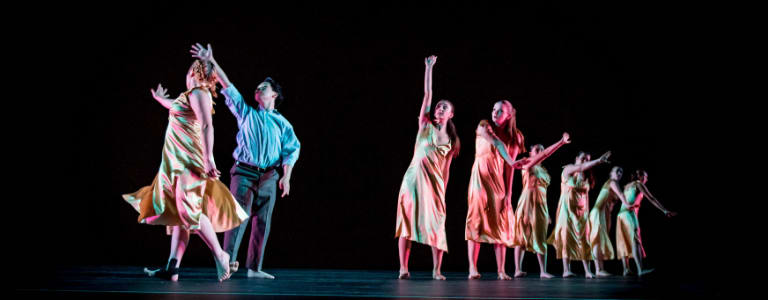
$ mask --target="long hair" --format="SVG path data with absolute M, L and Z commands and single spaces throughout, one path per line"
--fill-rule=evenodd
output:
M 526 153 L 526 148 L 524 142 L 524 137 L 522 133 L 518 128 L 516 124 L 516 110 L 508 100 L 501 100 L 496 103 L 502 103 L 503 106 L 507 107 L 509 112 L 511 115 L 509 119 L 503 124 L 501 126 L 503 130 L 506 130 L 509 140 L 504 142 L 508 145 L 518 147 L 520 153 Z
M 447 122 L 447 132 L 451 140 L 452 145 L 450 154 L 453 158 L 457 157 L 460 151 L 461 145 L 460 139 L 457 132 L 455 125 L 450 118 Z M 453 112 L 455 113 L 455 106 L 451 101 L 443 99 L 438 102 L 446 102 L 450 105 Z
M 213 96 L 213 97 L 217 97 L 216 88 L 217 80 L 215 72 L 213 66 L 211 62 L 204 62 L 198 59 L 194 61 L 190 69 L 193 73 L 194 78 L 202 83 L 201 87 L 209 91 Z

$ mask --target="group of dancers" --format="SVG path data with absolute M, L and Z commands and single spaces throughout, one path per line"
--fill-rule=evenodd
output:
M 274 280 L 274 276 L 263 271 L 262 264 L 278 187 L 282 190 L 281 198 L 289 195 L 292 170 L 299 156 L 300 144 L 291 124 L 276 108 L 284 98 L 280 85 L 269 76 L 259 84 L 254 94 L 257 105 L 248 104 L 215 60 L 211 45 L 194 44 L 190 52 L 194 61 L 186 75 L 187 90 L 174 99 L 169 98 L 162 84 L 151 90 L 152 97 L 170 112 L 159 171 L 151 184 L 123 197 L 139 214 L 139 223 L 165 226 L 171 237 L 170 253 L 165 268 L 144 271 L 149 275 L 176 281 L 179 277 L 179 267 L 192 232 L 198 234 L 213 252 L 219 282 L 228 279 L 240 268 L 237 255 L 246 227 L 252 223 L 246 262 L 247 277 Z M 587 277 L 593 277 L 587 261 L 594 258 L 598 276 L 608 276 L 601 261 L 614 258 L 613 247 L 608 237 L 611 205 L 618 199 L 622 202 L 617 229 L 618 257 L 622 259 L 625 275 L 629 273 L 628 258 L 635 258 L 639 276 L 648 271 L 642 268 L 643 251 L 637 214 L 641 200 L 646 197 L 668 216 L 675 215 L 662 207 L 644 186 L 648 175 L 639 170 L 621 194 L 618 184 L 623 171 L 615 166 L 591 213 L 587 214 L 588 192 L 592 184 L 585 172 L 595 166 L 607 163 L 610 152 L 593 161 L 587 153 L 580 153 L 573 164 L 563 167 L 561 193 L 553 234 L 546 240 L 546 230 L 551 222 L 546 205 L 546 190 L 551 178 L 540 163 L 570 141 L 568 133 L 564 133 L 562 139 L 546 149 L 540 145 L 532 146 L 528 158 L 516 159 L 519 153 L 525 152 L 524 137 L 516 126 L 515 109 L 504 99 L 493 106 L 492 122 L 481 121 L 477 129 L 476 154 L 469 190 L 469 207 L 466 230 L 468 244 L 471 279 L 479 278 L 476 263 L 481 242 L 495 245 L 499 279 L 512 279 L 504 271 L 506 247 L 515 247 L 515 277 L 524 276 L 521 267 L 524 251 L 535 252 L 539 259 L 541 277 L 552 278 L 546 271 L 547 243 L 554 245 L 559 259 L 563 259 L 564 277 L 574 276 L 569 267 L 570 260 L 583 260 Z M 437 57 L 432 55 L 425 60 L 425 93 L 419 117 L 419 127 L 413 159 L 404 177 L 399 194 L 396 234 L 399 239 L 400 279 L 409 278 L 408 261 L 412 241 L 430 245 L 433 253 L 433 279 L 445 280 L 440 270 L 443 253 L 447 251 L 445 228 L 445 195 L 451 160 L 459 154 L 460 141 L 453 123 L 453 105 L 447 100 L 440 100 L 431 114 L 432 73 Z M 217 83 L 231 113 L 236 117 L 239 128 L 229 190 L 220 180 L 213 153 L 214 139 L 212 117 Z M 524 187 L 515 211 L 511 204 L 513 169 L 521 169 Z M 219 243 L 216 232 L 224 232 L 224 243 Z
M 613 167 L 609 178 L 602 187 L 594 206 L 590 212 L 588 194 L 595 183 L 590 170 L 596 166 L 609 163 L 610 151 L 594 160 L 586 152 L 580 152 L 573 163 L 564 166 L 561 175 L 561 194 L 556 213 L 553 232 L 547 238 L 547 230 L 552 221 L 548 212 L 546 194 L 551 178 L 541 163 L 563 145 L 571 143 L 569 133 L 564 133 L 559 141 L 546 148 L 540 144 L 531 146 L 528 157 L 517 159 L 518 154 L 525 152 L 524 137 L 516 124 L 516 111 L 509 101 L 501 100 L 494 104 L 490 121 L 481 120 L 476 130 L 476 147 L 468 194 L 468 208 L 465 231 L 468 251 L 469 279 L 478 279 L 477 260 L 481 243 L 493 244 L 496 259 L 498 279 L 511 280 L 505 271 L 506 248 L 514 248 L 515 277 L 523 277 L 527 273 L 521 270 L 525 251 L 536 253 L 538 259 L 541 279 L 555 277 L 546 271 L 547 245 L 554 245 L 557 258 L 563 261 L 563 277 L 575 277 L 570 268 L 570 260 L 582 260 L 587 278 L 611 276 L 604 268 L 603 261 L 618 258 L 622 261 L 625 276 L 631 273 L 629 259 L 634 258 L 637 268 L 637 275 L 641 276 L 651 271 L 642 267 L 642 260 L 645 255 L 640 234 L 638 212 L 642 199 L 647 198 L 669 218 L 676 214 L 666 209 L 646 188 L 647 172 L 637 170 L 622 192 L 618 184 L 624 171 L 619 167 Z M 424 96 L 418 121 L 419 125 L 413 158 L 404 176 L 399 195 L 395 238 L 399 237 L 398 245 L 400 264 L 399 279 L 409 279 L 408 264 L 412 240 L 432 247 L 433 279 L 446 280 L 441 273 L 442 254 L 447 251 L 445 225 L 445 196 L 451 161 L 459 154 L 460 143 L 453 122 L 454 107 L 449 100 L 441 100 L 436 104 L 434 114 L 430 113 L 432 98 L 432 74 L 437 56 L 426 57 Z M 523 188 L 515 210 L 511 204 L 514 169 L 521 169 Z M 617 201 L 621 201 L 616 230 L 617 256 L 609 237 L 612 206 Z M 589 259 L 595 261 L 596 275 L 590 271 Z

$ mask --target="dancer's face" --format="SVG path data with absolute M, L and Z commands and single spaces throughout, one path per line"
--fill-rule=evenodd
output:
M 583 153 L 581 153 L 581 154 L 577 156 L 575 161 L 578 165 L 579 164 L 583 163 L 589 160 L 588 159 L 589 154 Z
M 643 184 L 647 183 L 648 179 L 648 175 L 647 173 L 643 173 L 641 177 L 639 179 Z
M 448 120 L 452 118 L 453 116 L 453 107 L 450 103 L 450 102 L 443 100 L 441 100 L 436 106 L 434 115 L 436 119 L 441 119 Z
M 530 156 L 532 157 L 536 155 L 543 150 L 543 146 L 539 144 L 535 145 L 531 148 Z
M 620 180 L 623 174 L 623 173 L 622 169 L 618 167 L 614 167 L 612 170 L 611 175 L 610 174 L 611 179 L 616 181 Z
M 509 107 L 504 105 L 503 102 L 499 101 L 500 102 L 495 103 L 493 107 L 492 114 L 492 118 L 493 122 L 497 125 L 503 124 L 512 117 L 511 111 L 510 111 Z
M 263 82 L 258 85 L 258 86 L 255 92 L 255 99 L 260 103 L 264 103 L 264 101 L 266 101 L 270 99 L 274 100 L 277 96 L 277 94 L 272 88 L 271 84 L 267 82 Z

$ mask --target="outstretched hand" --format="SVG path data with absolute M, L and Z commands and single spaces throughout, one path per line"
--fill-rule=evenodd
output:
M 570 136 L 567 132 L 564 132 L 562 137 L 561 140 L 564 144 L 568 144 L 571 143 Z
M 202 46 L 199 42 L 194 45 L 192 45 L 192 50 L 191 48 L 190 52 L 194 58 L 197 58 L 204 61 L 212 61 L 213 59 L 212 49 L 210 44 L 207 44 L 207 48 Z
M 166 99 L 169 97 L 167 93 L 167 89 L 163 88 L 161 84 L 158 84 L 158 85 L 156 89 L 152 89 L 150 90 L 153 98 L 158 99 L 156 100 Z
M 610 161 L 608 160 L 611 155 L 611 151 L 608 151 L 602 155 L 599 159 L 601 163 L 610 163 Z

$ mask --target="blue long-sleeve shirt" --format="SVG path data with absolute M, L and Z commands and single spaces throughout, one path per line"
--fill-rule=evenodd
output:
M 269 110 L 259 107 L 253 107 L 245 103 L 243 98 L 235 86 L 230 84 L 228 88 L 220 90 L 226 99 L 226 104 L 237 120 L 239 131 L 236 137 L 237 146 L 233 154 L 234 159 L 241 162 L 263 168 L 274 166 L 278 164 L 287 165 L 292 165 L 298 160 L 300 149 L 300 144 L 294 132 L 292 125 L 276 110 Z

